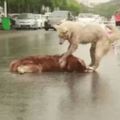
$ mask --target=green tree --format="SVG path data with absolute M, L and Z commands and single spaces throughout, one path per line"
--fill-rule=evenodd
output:
M 106 18 L 110 18 L 115 12 L 117 10 L 120 8 L 120 1 L 116 0 L 114 1 L 112 1 L 108 3 L 101 4 L 97 6 L 95 6 L 94 11 L 94 13 L 98 13 L 98 14 L 108 17 Z
M 80 5 L 75 1 L 77 0 L 6 0 L 8 4 L 8 12 L 11 13 L 15 13 L 19 12 L 17 13 L 24 12 L 33 12 L 40 13 L 41 11 L 42 6 L 45 5 L 43 6 L 48 7 L 52 10 L 55 10 L 53 9 L 57 8 L 65 10 L 70 10 L 76 13 L 77 13 L 81 10 L 79 9 L 82 8 L 83 10 L 83 6 L 81 8 L 81 5 Z M 0 0 L 0 3 L 3 7 L 3 4 L 4 0 Z

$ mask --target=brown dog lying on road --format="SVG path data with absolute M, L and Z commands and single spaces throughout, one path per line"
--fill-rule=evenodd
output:
M 17 60 L 13 60 L 10 64 L 10 70 L 11 72 L 22 73 L 20 74 L 25 73 L 33 73 L 50 72 L 74 72 L 74 71 L 82 73 L 80 72 L 86 72 L 87 70 L 87 68 L 83 60 L 80 59 L 72 55 L 70 55 L 67 57 L 65 66 L 61 68 L 59 61 L 59 59 L 62 57 L 58 55 L 54 55 L 52 56 L 32 56 Z

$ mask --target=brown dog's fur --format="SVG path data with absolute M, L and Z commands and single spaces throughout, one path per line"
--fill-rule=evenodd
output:
M 60 44 L 63 44 L 66 39 L 69 43 L 69 46 L 67 51 L 64 54 L 59 61 L 61 65 L 62 66 L 63 66 L 65 61 L 66 57 L 74 52 L 78 47 L 78 46 L 80 43 L 83 44 L 91 43 L 90 53 L 91 61 L 90 65 L 91 69 L 95 70 L 98 67 L 101 60 L 104 55 L 108 52 L 110 48 L 112 43 L 117 40 L 120 39 L 120 33 L 118 29 L 112 26 L 98 25 L 93 25 L 87 24 L 89 25 L 84 25 L 84 26 L 77 22 L 69 21 L 67 21 L 60 24 L 61 25 L 56 25 L 54 26 L 56 29 L 58 33 L 60 40 Z
M 24 73 L 34 73 L 41 72 L 39 73 L 44 72 L 60 71 L 63 72 L 61 71 L 72 72 L 74 71 L 79 72 L 85 72 L 87 69 L 85 64 L 84 61 L 78 58 L 73 56 L 73 55 L 68 56 L 66 60 L 66 64 L 62 69 L 59 63 L 59 59 L 62 57 L 58 55 L 53 55 L 55 56 L 32 56 L 17 60 L 13 60 L 10 64 L 10 70 L 11 72 Z

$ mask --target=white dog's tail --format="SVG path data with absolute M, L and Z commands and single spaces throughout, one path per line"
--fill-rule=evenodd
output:
M 120 40 L 120 30 L 118 30 L 118 28 L 114 26 L 110 25 L 106 25 L 106 27 L 108 30 L 108 36 L 111 42 L 112 43 L 118 40 Z
M 106 25 L 106 29 L 107 28 L 112 31 L 114 31 L 112 32 L 118 31 L 117 27 L 116 27 L 112 25 L 108 25 L 110 24 Z

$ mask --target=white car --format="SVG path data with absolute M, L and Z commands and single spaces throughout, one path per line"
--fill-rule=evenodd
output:
M 38 28 L 37 21 L 35 18 L 34 14 L 30 13 L 23 13 L 21 14 L 20 14 L 16 20 L 15 25 L 16 30 L 17 29 L 26 28 L 37 29 Z
M 77 18 L 76 21 L 77 21 L 84 25 L 87 24 L 102 24 L 103 20 L 102 22 L 102 17 L 98 15 L 90 13 L 80 13 Z
M 46 20 L 46 17 L 44 15 L 38 14 L 34 14 L 37 24 L 37 27 L 40 28 L 44 28 L 44 24 Z

